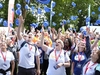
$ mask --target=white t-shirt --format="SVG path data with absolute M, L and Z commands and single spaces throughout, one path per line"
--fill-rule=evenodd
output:
M 59 67 L 61 68 L 55 69 L 54 66 L 59 63 L 63 63 L 69 61 L 70 61 L 70 59 L 68 55 L 67 56 L 67 52 L 65 56 L 64 54 L 64 50 L 62 50 L 62 51 L 59 58 L 58 57 L 58 61 L 56 63 L 55 52 L 56 52 L 57 57 L 58 56 L 60 52 L 60 51 L 52 51 L 49 56 L 49 65 L 47 71 L 47 75 L 66 75 L 65 67 L 63 66 Z M 45 53 L 49 54 L 49 53 L 52 49 L 53 48 L 48 48 L 47 52 Z
M 26 43 L 25 44 L 20 50 L 19 53 L 20 54 L 19 57 L 19 66 L 27 69 L 30 68 L 34 68 L 35 66 L 35 62 L 34 64 L 35 61 L 34 56 L 37 56 L 41 54 L 39 53 L 38 48 L 35 53 L 35 46 L 30 45 Z M 18 45 L 21 46 L 21 45 L 24 41 L 24 39 L 18 41 Z
M 10 51 L 4 52 L 1 53 L 1 50 L 0 53 L 0 69 L 7 70 L 9 67 L 10 69 L 10 63 L 13 59 L 14 61 L 14 56 Z M 9 71 L 5 73 L 8 73 L 5 75 L 10 75 L 12 73 Z M 4 59 L 5 58 L 6 58 L 5 62 Z M 4 75 L 2 74 L 0 73 L 0 75 Z M 3 54 L 3 55 L 2 56 L 2 54 Z M 3 57 L 4 55 L 4 58 Z
M 97 63 L 96 64 L 91 61 L 90 61 L 83 67 L 83 72 L 82 75 L 94 75 L 96 66 L 98 65 Z M 88 69 L 85 74 L 85 71 L 88 64 Z M 93 64 L 94 64 L 94 65 Z M 92 66 L 93 65 L 93 66 Z

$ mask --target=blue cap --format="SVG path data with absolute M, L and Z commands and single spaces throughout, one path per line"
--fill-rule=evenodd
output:
M 68 23 L 67 22 L 66 20 L 62 20 L 62 22 L 64 25 Z
M 68 18 L 67 23 L 70 23 L 70 20 Z
M 56 24 L 57 23 L 53 22 L 53 26 L 56 26 Z
M 19 20 L 18 17 L 15 21 L 16 26 L 19 26 L 20 22 L 19 24 Z
M 52 4 L 53 9 L 54 8 L 56 4 L 57 3 L 53 1 Z
M 92 12 L 92 15 L 95 15 L 95 12 Z
M 13 25 L 14 24 L 10 23 L 10 27 L 13 27 Z
M 86 20 L 86 22 L 90 22 L 91 18 L 90 20 L 90 17 L 87 17 Z
M 35 28 L 39 26 L 38 25 L 37 23 L 33 23 L 31 24 L 30 25 L 30 26 Z
M 75 7 L 76 7 L 76 3 L 74 2 L 72 2 L 72 6 Z
M 100 11 L 100 5 L 98 8 L 98 11 Z
M 82 32 L 84 30 L 81 26 L 80 31 Z
M 17 8 L 21 8 L 21 4 L 17 3 L 16 6 Z
M 55 12 L 53 10 L 51 14 L 53 17 L 55 14 Z
M 39 8 L 38 7 L 37 13 L 40 14 L 42 13 L 42 10 Z
M 5 19 L 3 22 L 3 26 L 6 27 L 8 26 L 8 23 Z
M 1 2 L 0 5 L 0 9 L 3 8 L 3 4 Z
M 82 33 L 83 35 L 87 35 L 87 34 L 86 30 L 83 30 Z
M 81 10 L 77 11 L 80 13 L 83 11 Z
M 30 9 L 29 8 L 28 4 L 26 4 L 25 7 L 26 10 Z
M 49 22 L 48 21 L 44 21 L 43 24 L 44 28 L 45 27 L 49 26 Z
M 42 4 L 49 4 L 51 0 L 38 0 L 36 1 Z
M 3 21 L 3 18 L 0 18 L 0 25 Z
M 49 7 L 45 6 L 44 8 L 45 12 L 50 12 L 51 10 Z
M 100 20 L 99 19 L 95 21 L 97 22 L 95 23 L 100 24 Z
M 25 0 L 25 1 L 28 5 L 30 2 L 30 0 Z
M 59 13 L 59 16 L 62 16 L 62 13 Z
M 21 9 L 18 8 L 16 11 L 16 15 L 22 15 L 22 13 Z
M 32 11 L 36 8 L 33 6 L 31 6 Z

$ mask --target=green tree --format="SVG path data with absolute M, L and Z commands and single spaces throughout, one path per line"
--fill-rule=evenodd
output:
M 88 15 L 88 7 L 90 3 L 91 7 L 91 12 L 93 11 L 97 14 L 93 15 L 91 13 L 91 23 L 95 23 L 95 22 L 98 18 L 98 16 L 100 13 L 98 10 L 98 8 L 100 4 L 100 0 L 54 0 L 56 3 L 56 5 L 53 9 L 54 12 L 55 10 L 55 14 L 52 18 L 52 22 L 54 22 L 58 25 L 54 26 L 52 24 L 52 27 L 55 27 L 57 30 L 60 26 L 61 27 L 60 23 L 63 19 L 67 20 L 69 19 L 70 21 L 70 23 L 67 23 L 65 26 L 66 29 L 71 26 L 69 25 L 71 24 L 78 30 L 81 26 L 85 26 L 86 25 L 85 20 L 85 19 Z M 35 24 L 37 21 L 37 17 L 32 15 L 31 11 L 25 9 L 26 2 L 24 1 L 26 0 L 15 0 L 15 11 L 16 9 L 16 4 L 19 3 L 21 4 L 22 8 L 21 7 L 22 11 L 22 14 L 25 20 L 25 24 L 23 25 L 27 28 L 30 28 L 30 24 L 34 22 Z M 3 18 L 5 19 L 3 20 L 7 20 L 8 14 L 8 0 L 1 0 L 0 2 L 4 3 L 3 4 L 3 8 L 1 9 L 0 10 L 0 17 Z M 39 5 L 42 5 L 39 7 L 43 8 L 44 4 L 41 4 L 38 3 L 34 0 L 30 0 L 29 6 L 33 6 L 31 5 L 35 6 L 36 10 L 37 9 Z M 73 14 L 73 16 L 78 16 L 78 18 L 74 21 L 73 22 L 70 18 Z M 46 18 L 49 22 L 50 20 L 50 13 L 46 13 L 45 16 L 46 14 Z M 74 7 L 72 6 L 72 2 L 76 3 L 76 7 Z M 59 16 L 59 13 L 62 13 L 62 16 Z M 16 14 L 14 18 L 17 18 L 18 17 Z M 48 7 L 50 7 L 50 4 L 47 4 Z M 83 10 L 80 12 L 79 14 L 79 10 Z M 41 21 L 40 24 L 41 25 L 43 21 Z M 2 24 L 1 25 L 2 27 Z M 14 25 L 15 27 L 15 24 Z

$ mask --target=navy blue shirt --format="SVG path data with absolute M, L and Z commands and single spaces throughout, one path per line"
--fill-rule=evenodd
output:
M 73 53 L 72 56 L 72 62 L 74 62 L 74 70 L 73 71 L 75 75 L 81 75 L 82 71 L 82 67 L 85 62 L 86 62 L 87 58 L 84 52 L 80 52 L 78 53 Z

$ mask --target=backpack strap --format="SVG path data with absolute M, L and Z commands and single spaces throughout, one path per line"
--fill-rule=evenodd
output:
M 35 48 L 35 54 L 38 48 L 34 43 L 33 45 Z
M 50 54 L 55 50 L 53 49 L 49 52 L 48 56 L 50 56 Z
M 64 51 L 64 57 L 66 57 L 66 51 Z
M 19 50 L 28 42 L 24 41 L 21 45 L 20 49 Z
M 35 54 L 38 48 L 35 44 L 31 44 L 27 42 L 28 44 L 35 47 Z
M 92 59 L 90 58 L 88 59 L 87 59 L 85 63 L 84 62 L 83 67 Z
M 36 45 L 34 44 L 29 44 L 28 42 L 24 41 L 21 45 L 20 50 L 26 43 L 35 47 L 35 54 L 37 50 L 38 49 Z

